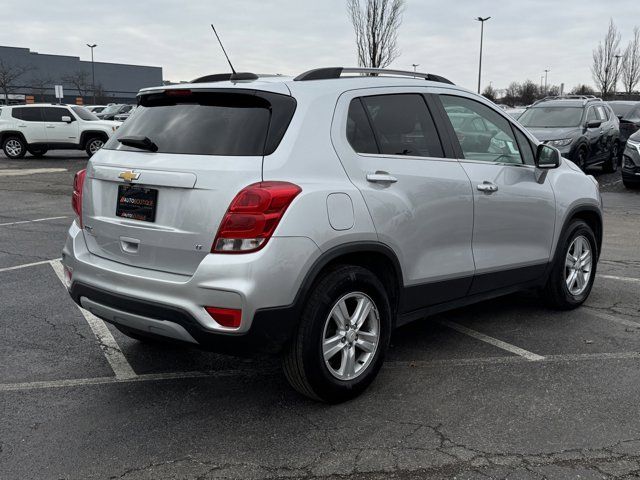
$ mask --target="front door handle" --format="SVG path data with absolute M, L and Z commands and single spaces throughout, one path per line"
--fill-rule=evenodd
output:
M 47 123 L 46 128 L 55 128 L 55 125 L 48 124 Z
M 367 182 L 378 183 L 393 183 L 397 182 L 397 178 L 394 177 L 386 172 L 382 171 L 377 171 L 374 173 L 370 173 L 366 175 Z
M 498 187 L 497 185 L 493 183 L 488 181 L 485 181 L 481 184 L 477 185 L 477 190 L 485 192 L 490 193 L 498 191 Z

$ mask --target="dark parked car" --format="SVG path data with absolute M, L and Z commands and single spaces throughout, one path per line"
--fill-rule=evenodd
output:
M 541 141 L 559 149 L 563 156 L 571 160 L 584 170 L 589 166 L 602 164 L 604 172 L 613 172 L 617 170 L 622 144 L 620 137 L 619 121 L 611 108 L 600 99 L 592 96 L 563 96 L 561 97 L 548 97 L 533 104 L 519 118 L 519 122 Z
M 622 166 L 622 177 L 625 187 L 630 188 L 640 188 L 640 131 L 638 131 L 628 138 L 625 149 L 623 153 Z
M 109 106 L 97 115 L 101 120 L 114 120 L 116 115 L 126 113 L 133 109 L 136 105 L 120 104 L 115 104 Z
M 640 129 L 640 101 L 611 101 L 613 102 L 608 102 L 616 115 L 619 119 L 620 123 L 620 134 L 622 142 L 626 142 L 628 138 Z

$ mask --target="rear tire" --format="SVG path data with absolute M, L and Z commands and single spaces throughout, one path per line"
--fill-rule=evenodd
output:
M 290 385 L 300 393 L 313 399 L 331 403 L 338 403 L 354 398 L 364 391 L 376 377 L 383 363 L 391 332 L 391 310 L 387 294 L 383 285 L 373 273 L 359 266 L 341 265 L 327 272 L 316 284 L 304 308 L 298 328 L 283 357 L 283 368 Z M 363 311 L 366 315 L 357 315 L 358 311 Z
M 87 140 L 85 147 L 85 150 L 88 156 L 91 157 L 104 145 L 104 140 L 100 137 L 92 137 Z
M 623 178 L 623 184 L 625 188 L 632 190 L 636 190 L 640 189 L 640 182 L 636 183 L 637 182 L 630 182 L 624 179 L 624 176 Z
M 610 155 L 608 159 L 604 163 L 602 168 L 604 173 L 614 173 L 618 170 L 619 158 L 619 146 L 618 142 L 614 142 L 614 143 L 610 151 Z
M 19 136 L 9 136 L 4 139 L 2 146 L 4 152 L 7 157 L 11 159 L 20 159 L 24 157 L 27 151 L 27 146 L 23 139 Z
M 543 292 L 546 300 L 553 307 L 564 310 L 574 309 L 582 304 L 588 297 L 592 288 L 596 272 L 597 262 L 599 255 L 596 239 L 592 230 L 583 220 L 574 220 L 563 234 L 559 242 L 550 274 Z

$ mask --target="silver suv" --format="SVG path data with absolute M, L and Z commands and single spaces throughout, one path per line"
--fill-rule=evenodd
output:
M 266 352 L 281 354 L 286 375 L 293 387 L 306 396 L 329 402 L 343 401 L 359 394 L 371 383 L 381 367 L 393 328 L 441 311 L 525 289 L 537 289 L 554 306 L 567 309 L 579 306 L 591 292 L 602 239 L 601 202 L 597 183 L 552 147 L 541 143 L 494 104 L 433 74 L 356 68 L 323 68 L 304 73 L 295 78 L 217 75 L 181 85 L 141 90 L 138 109 L 76 177 L 72 201 L 77 217 L 70 228 L 63 255 L 69 292 L 76 302 L 131 337 L 146 341 L 172 339 L 231 354 Z

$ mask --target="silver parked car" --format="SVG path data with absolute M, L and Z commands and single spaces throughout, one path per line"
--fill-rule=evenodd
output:
M 76 177 L 72 202 L 77 216 L 69 231 L 62 257 L 70 295 L 76 302 L 131 337 L 146 341 L 172 339 L 231 354 L 265 352 L 282 355 L 284 370 L 293 387 L 309 397 L 334 403 L 359 395 L 374 379 L 382 364 L 393 328 L 441 311 L 525 289 L 537 288 L 545 300 L 560 309 L 576 308 L 591 292 L 602 241 L 602 214 L 598 183 L 548 145 L 543 145 L 494 104 L 436 75 L 362 68 L 324 68 L 306 72 L 293 79 L 242 74 L 209 76 L 189 84 L 143 89 L 138 96 L 140 106 Z

